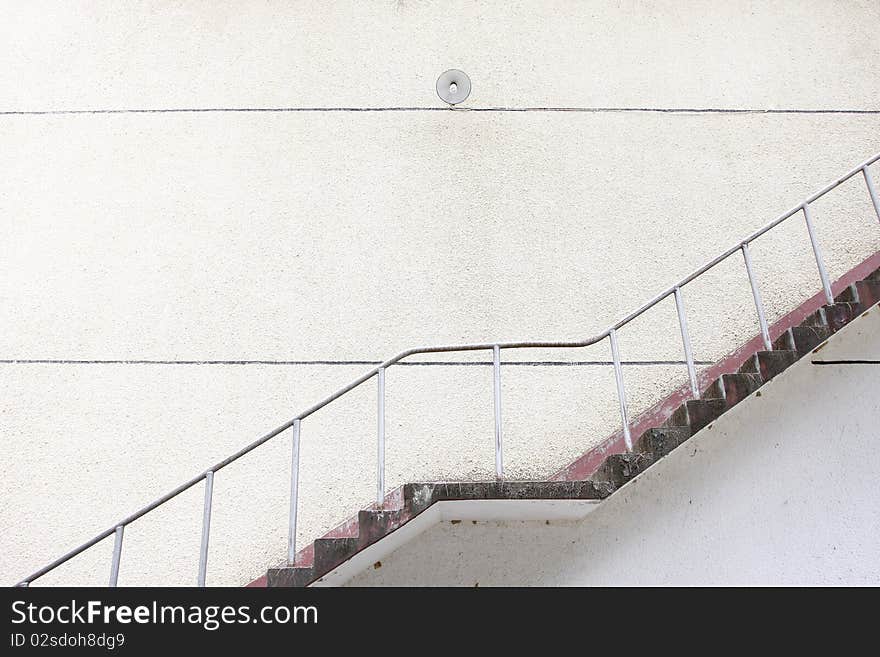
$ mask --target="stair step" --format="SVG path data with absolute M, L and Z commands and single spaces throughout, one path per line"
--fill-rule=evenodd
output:
M 880 302 L 880 279 L 875 279 L 867 278 L 846 287 L 841 293 L 834 297 L 835 303 L 848 303 L 857 306 L 857 311 L 861 312 Z
M 358 519 L 359 532 L 358 539 L 359 548 L 362 549 L 381 539 L 399 527 L 403 523 L 404 514 L 402 510 L 371 510 L 359 510 Z
M 858 295 L 859 305 L 859 310 L 863 312 L 880 301 L 880 280 L 863 280 L 854 284 Z
M 859 308 L 857 304 L 853 303 L 836 303 L 824 307 L 826 321 L 830 329 L 835 332 L 841 329 L 859 314 Z
M 302 567 L 278 566 L 280 567 L 270 568 L 267 573 L 267 587 L 295 587 L 300 588 L 306 586 L 316 578 L 314 567 Z
M 706 399 L 704 400 L 689 400 L 677 408 L 669 419 L 664 423 L 663 427 L 688 427 L 693 435 L 721 415 L 727 408 L 726 402 L 722 399 Z
M 323 575 L 342 563 L 355 554 L 359 548 L 358 544 L 359 538 L 346 537 L 344 538 L 319 538 L 314 541 L 315 550 L 314 565 L 314 569 L 318 576 Z
M 646 452 L 634 452 L 609 455 L 593 476 L 594 481 L 608 482 L 616 488 L 621 486 L 645 470 L 656 461 L 653 454 Z
M 854 283 L 844 288 L 841 292 L 834 296 L 834 303 L 858 303 L 858 295 Z
M 662 427 L 649 429 L 640 437 L 636 443 L 636 450 L 639 452 L 648 453 L 656 460 L 666 455 L 681 444 L 685 442 L 690 438 L 691 434 L 689 427 L 681 426 L 683 427 Z
M 425 510 L 435 502 L 447 500 L 479 500 L 486 499 L 509 500 L 538 499 L 603 499 L 613 492 L 611 487 L 600 485 L 590 480 L 577 480 L 573 481 L 521 481 L 414 483 L 404 484 L 404 500 L 405 508 L 409 514 L 415 515 Z
M 761 376 L 756 373 L 737 373 L 735 374 L 724 374 L 715 381 L 707 390 L 706 397 L 719 397 L 723 398 L 726 404 L 727 408 L 731 408 L 747 397 L 760 387 L 763 383 Z
M 836 332 L 842 328 L 859 314 L 859 305 L 849 302 L 841 302 L 824 306 L 807 317 L 801 325 L 804 326 L 827 326 L 832 332 Z
M 799 359 L 798 352 L 791 350 L 778 350 L 776 351 L 760 351 L 748 359 L 741 367 L 739 373 L 755 373 L 759 374 L 764 382 L 768 381 L 775 377 Z
M 797 326 L 789 329 L 778 338 L 773 344 L 774 350 L 792 350 L 797 352 L 800 357 L 809 353 L 828 338 L 831 333 L 830 329 L 826 326 Z
M 824 306 L 809 315 L 801 322 L 800 326 L 818 326 L 827 327 L 827 324 L 824 313 Z

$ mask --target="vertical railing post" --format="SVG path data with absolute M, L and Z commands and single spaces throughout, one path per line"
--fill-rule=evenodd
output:
M 815 232 L 813 225 L 811 211 L 808 203 L 805 203 L 802 207 L 809 236 L 819 272 L 826 300 L 829 305 L 833 304 L 834 300 L 830 282 L 824 263 L 821 250 Z
M 385 367 L 380 367 L 378 371 L 377 416 L 378 416 L 377 437 L 377 504 L 380 509 L 384 506 L 385 488 Z
M 874 209 L 879 221 L 880 219 L 880 198 L 875 187 L 867 165 L 862 168 L 862 171 Z
M 741 248 L 754 300 L 765 350 L 772 351 L 772 345 L 769 332 L 769 329 L 765 315 L 759 286 L 753 271 L 752 263 L 748 243 L 743 243 Z
M 700 392 L 696 374 L 686 315 L 680 288 L 676 287 L 674 291 L 674 295 L 676 307 L 687 365 L 692 392 L 694 399 L 700 399 Z
M 498 344 L 493 347 L 494 410 L 495 430 L 495 458 L 496 476 L 500 481 L 504 476 L 502 442 L 501 413 L 501 385 L 500 362 L 500 348 Z
M 203 588 L 206 584 L 206 574 L 209 544 L 212 503 L 213 481 L 213 471 L 207 471 L 205 475 L 205 491 L 204 496 L 203 519 L 198 577 L 197 585 Z
M 111 571 L 109 582 L 109 587 L 115 587 L 117 586 L 121 555 L 124 531 L 124 525 L 120 525 L 116 527 L 113 554 L 112 556 Z
M 288 549 L 288 565 L 294 566 L 296 551 L 296 539 L 298 495 L 299 454 L 300 444 L 300 428 L 301 420 L 297 419 L 293 421 L 292 430 L 293 430 L 292 449 L 291 474 L 290 499 L 289 526 Z
M 616 329 L 610 329 L 609 334 L 616 382 L 625 444 L 628 451 L 632 451 L 632 441 L 630 431 L 628 416 L 627 404 L 623 379 L 616 333 Z

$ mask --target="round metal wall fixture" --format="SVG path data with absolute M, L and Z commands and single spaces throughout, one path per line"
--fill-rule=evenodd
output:
M 452 69 L 441 74 L 436 83 L 436 88 L 438 96 L 446 103 L 453 105 L 463 102 L 469 96 L 471 89 L 471 81 L 467 74 L 460 70 Z

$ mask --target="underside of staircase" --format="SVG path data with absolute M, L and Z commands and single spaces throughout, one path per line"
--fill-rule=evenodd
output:
M 633 424 L 633 451 L 626 451 L 620 431 L 546 481 L 446 482 L 409 483 L 387 495 L 384 508 L 372 505 L 299 552 L 293 565 L 285 563 L 269 569 L 266 576 L 251 585 L 306 587 L 329 573 L 361 551 L 382 540 L 439 502 L 477 500 L 602 500 L 658 461 L 804 356 L 821 348 L 827 339 L 880 300 L 880 253 L 876 253 L 835 284 L 834 304 L 821 305 L 823 297 L 816 296 L 772 326 L 773 350 L 765 351 L 759 336 L 703 373 L 705 383 L 700 399 L 690 399 L 689 387 L 682 388 L 647 412 Z

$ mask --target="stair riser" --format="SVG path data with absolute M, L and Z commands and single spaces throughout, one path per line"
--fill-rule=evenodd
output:
M 267 587 L 295 587 L 299 588 L 307 586 L 315 577 L 315 572 L 313 568 L 270 568 L 267 573 Z
M 718 417 L 726 408 L 726 402 L 721 399 L 709 399 L 705 400 L 691 400 L 681 405 L 664 425 L 666 427 L 689 427 L 692 434 L 698 432 Z
M 736 374 L 725 374 L 718 378 L 707 391 L 707 396 L 716 397 L 723 397 L 727 408 L 731 408 L 746 398 L 761 386 L 763 382 L 759 374 L 755 373 L 740 373 Z
M 669 428 L 658 428 L 650 429 L 641 436 L 636 445 L 636 451 L 650 454 L 654 460 L 661 458 L 689 439 L 691 434 L 690 430 L 685 427 L 671 427 Z
M 655 460 L 652 454 L 646 453 L 627 453 L 610 455 L 594 476 L 599 480 L 607 482 L 616 487 L 620 487 L 650 467 Z
M 358 538 L 346 538 L 334 539 L 319 539 L 315 541 L 315 559 L 314 568 L 316 573 L 324 574 L 344 562 L 352 556 L 358 551 Z
M 755 373 L 760 375 L 761 379 L 765 382 L 770 380 L 781 373 L 791 365 L 798 360 L 797 352 L 785 350 L 786 351 L 762 351 L 751 357 L 740 369 L 740 373 Z
M 842 302 L 824 306 L 817 311 L 806 318 L 801 326 L 827 326 L 833 333 L 841 329 L 859 314 L 860 306 L 856 304 L 847 302 Z
M 835 297 L 835 303 L 848 303 L 856 305 L 856 314 L 862 312 L 867 309 L 880 302 L 880 281 L 876 280 L 865 279 L 848 286 L 845 290 Z
M 399 527 L 402 521 L 402 513 L 399 511 L 374 511 L 371 510 L 359 512 L 359 528 L 358 543 L 360 550 L 379 540 Z
M 858 299 L 858 293 L 855 284 L 848 286 L 842 291 L 834 297 L 835 303 L 857 303 Z
M 825 307 L 825 317 L 830 329 L 835 332 L 842 328 L 858 315 L 858 308 L 855 304 L 847 303 L 838 303 Z
M 775 350 L 792 350 L 797 352 L 799 356 L 804 356 L 821 344 L 830 336 L 831 332 L 827 327 L 821 326 L 798 326 L 790 329 L 777 339 L 773 346 Z
M 880 281 L 874 281 L 866 280 L 855 283 L 859 299 L 859 309 L 861 313 L 880 302 Z

